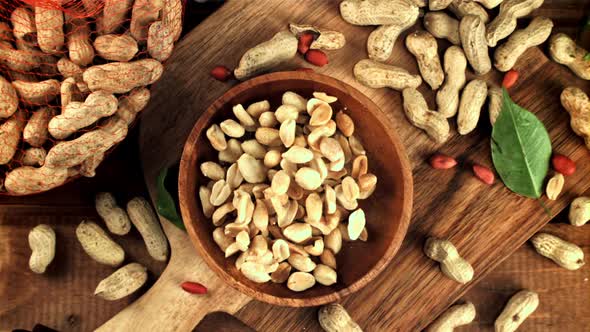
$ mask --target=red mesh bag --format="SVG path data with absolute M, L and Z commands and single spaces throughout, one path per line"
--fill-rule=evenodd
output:
M 147 104 L 150 97 L 149 86 L 159 79 L 163 71 L 163 62 L 169 57 L 182 29 L 183 0 L 0 0 L 0 195 L 25 195 L 46 191 L 59 186 L 78 176 L 93 177 L 96 168 L 112 148 L 124 139 L 139 113 Z

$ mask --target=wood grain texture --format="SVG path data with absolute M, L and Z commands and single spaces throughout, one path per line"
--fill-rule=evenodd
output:
M 277 305 L 302 307 L 315 306 L 338 301 L 367 285 L 384 269 L 398 250 L 408 228 L 413 197 L 411 169 L 402 144 L 379 108 L 366 97 L 350 86 L 330 77 L 313 73 L 288 71 L 269 74 L 257 77 L 234 87 L 214 102 L 200 118 L 191 132 L 184 149 L 180 165 L 179 186 L 179 198 L 182 215 L 190 237 L 202 258 L 227 284 L 256 299 Z M 284 284 L 267 283 L 259 284 L 251 281 L 235 268 L 235 256 L 228 260 L 211 237 L 215 228 L 210 219 L 203 215 L 202 207 L 195 194 L 201 186 L 206 186 L 210 179 L 200 173 L 199 165 L 206 161 L 218 161 L 218 152 L 212 148 L 204 132 L 212 125 L 233 117 L 232 108 L 238 104 L 246 105 L 262 100 L 269 100 L 273 109 L 281 105 L 283 93 L 288 90 L 310 98 L 314 91 L 320 91 L 337 98 L 336 102 L 330 104 L 335 113 L 342 110 L 355 122 L 355 136 L 359 138 L 366 149 L 371 173 L 376 175 L 379 185 L 369 199 L 359 201 L 359 207 L 366 211 L 366 218 L 371 221 L 367 227 L 370 239 L 366 242 L 345 242 L 342 249 L 336 256 L 339 265 L 338 282 L 329 286 L 317 285 L 304 292 L 290 292 Z
M 469 171 L 471 163 L 476 162 L 491 166 L 489 147 L 490 127 L 484 112 L 477 132 L 463 137 L 455 136 L 443 146 L 436 146 L 420 131 L 408 124 L 402 112 L 400 94 L 384 89 L 374 90 L 363 87 L 354 81 L 351 74 L 353 64 L 365 57 L 365 41 L 372 28 L 347 25 L 339 16 L 336 2 L 299 1 L 297 6 L 289 6 L 284 1 L 257 1 L 255 6 L 242 2 L 229 2 L 185 38 L 169 61 L 166 73 L 154 88 L 154 97 L 143 119 L 140 139 L 142 160 L 148 189 L 154 194 L 153 180 L 159 169 L 176 161 L 192 125 L 208 105 L 228 88 L 228 84 L 215 81 L 208 77 L 208 70 L 218 64 L 233 66 L 246 49 L 271 37 L 275 32 L 286 28 L 287 22 L 302 22 L 324 26 L 343 32 L 347 39 L 346 49 L 329 53 L 331 63 L 318 71 L 355 86 L 380 106 L 404 142 L 413 166 L 415 185 L 413 221 L 404 245 L 392 263 L 370 286 L 345 300 L 355 316 L 362 317 L 360 323 L 372 330 L 412 330 L 424 327 L 445 308 L 523 243 L 554 215 L 566 206 L 573 196 L 572 190 L 585 191 L 590 185 L 583 177 L 590 170 L 589 153 L 568 127 L 568 117 L 559 105 L 559 94 L 565 85 L 576 83 L 587 89 L 588 84 L 577 79 L 566 69 L 549 61 L 539 49 L 530 49 L 515 66 L 522 73 L 519 82 L 512 90 L 513 100 L 531 110 L 546 124 L 556 151 L 569 155 L 578 162 L 580 168 L 576 175 L 568 179 L 568 192 L 555 202 L 545 202 L 552 212 L 548 216 L 536 201 L 523 198 L 511 193 L 499 181 L 492 187 L 483 186 Z M 476 270 L 476 279 L 465 287 L 443 277 L 435 264 L 424 257 L 420 249 L 427 235 L 449 238 Z M 423 161 L 436 150 L 458 157 L 463 166 L 447 172 L 434 171 Z M 399 41 L 390 62 L 417 73 L 415 62 Z M 302 66 L 304 60 L 298 57 L 276 69 L 281 70 Z M 498 84 L 500 76 L 495 71 L 485 78 Z M 432 106 L 434 95 L 423 86 L 422 90 Z M 263 25 L 245 22 L 258 22 L 258 17 L 266 17 Z

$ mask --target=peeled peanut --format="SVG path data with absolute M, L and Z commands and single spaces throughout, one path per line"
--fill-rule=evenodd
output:
M 130 263 L 120 268 L 112 274 L 100 282 L 94 292 L 94 294 L 106 300 L 112 301 L 120 299 L 134 292 L 142 286 L 147 280 L 147 269 L 139 263 Z
M 146 245 L 147 250 L 151 257 L 158 261 L 166 261 L 168 254 L 168 246 L 166 237 L 163 232 L 158 218 L 148 202 L 143 197 L 135 197 L 127 203 L 127 212 L 131 221 L 141 235 Z
M 451 17 L 443 12 L 428 12 L 424 17 L 424 25 L 427 31 L 431 33 L 435 37 L 441 39 L 446 39 L 455 45 L 460 45 L 461 41 L 459 33 L 459 21 Z
M 511 297 L 501 313 L 497 318 L 494 324 L 495 332 L 512 332 L 517 330 L 527 317 L 535 311 L 539 304 L 539 298 L 537 293 L 527 290 L 522 290 Z
M 102 192 L 95 195 L 95 207 L 98 213 L 105 223 L 110 232 L 117 235 L 125 235 L 131 230 L 131 223 L 127 214 L 123 209 L 118 206 L 112 194 L 107 192 Z
M 416 31 L 406 37 L 406 47 L 416 58 L 420 72 L 423 78 L 430 86 L 432 90 L 437 90 L 443 82 L 444 78 L 444 73 L 440 61 L 438 53 L 438 48 L 436 40 L 431 34 L 425 31 Z
M 436 112 L 429 110 L 425 100 L 421 93 L 415 89 L 411 88 L 403 89 L 403 105 L 406 116 L 413 125 L 425 131 L 432 139 L 438 143 L 445 142 L 449 136 L 450 128 L 447 119 L 442 115 Z M 353 147 L 351 143 L 351 148 Z
M 494 66 L 500 71 L 505 72 L 511 69 L 523 53 L 529 48 L 540 45 L 546 41 L 551 33 L 553 23 L 550 19 L 543 17 L 535 17 L 525 29 L 517 30 L 511 34 L 507 42 L 497 48 L 494 53 Z
M 590 197 L 579 197 L 574 199 L 570 206 L 569 214 L 568 217 L 571 224 L 575 226 L 582 226 L 586 224 L 590 219 Z
M 211 189 L 208 188 L 204 186 L 199 187 L 199 200 L 200 200 L 204 215 L 208 218 L 212 216 L 215 208 L 211 203 L 210 201 L 211 195 Z
M 337 275 L 335 270 L 328 266 L 326 265 L 320 264 L 318 265 L 317 265 L 313 272 L 314 277 L 317 282 L 323 285 L 328 286 L 335 284 L 337 281 Z
M 585 264 L 584 259 L 584 254 L 581 248 L 574 244 L 561 239 L 559 237 L 545 233 L 536 233 L 531 239 L 531 241 L 536 250 L 539 254 L 552 260 L 557 264 L 569 270 L 577 270 Z
M 318 313 L 318 320 L 321 327 L 327 332 L 362 332 L 362 330 L 356 322 L 351 318 L 342 305 L 334 303 L 322 306 Z
M 455 116 L 459 106 L 459 94 L 466 81 L 466 72 L 467 61 L 463 50 L 457 46 L 451 46 L 445 51 L 444 58 L 444 69 L 446 76 L 445 81 L 441 89 L 437 91 L 436 100 L 439 113 L 447 118 Z
M 296 122 L 292 118 L 281 123 L 279 131 L 279 136 L 281 140 L 281 141 L 286 147 L 290 147 L 294 144 L 295 140 L 296 132 Z
M 334 228 L 329 234 L 324 237 L 324 244 L 325 248 L 330 249 L 334 254 L 338 254 L 342 247 L 342 234 L 339 228 Z
M 456 328 L 460 326 L 466 325 L 470 323 L 474 320 L 476 315 L 476 311 L 475 307 L 472 302 L 468 302 L 464 304 L 454 305 L 449 308 L 436 319 L 424 332 L 443 332 L 452 331 Z
M 234 239 L 226 235 L 225 234 L 223 227 L 217 227 L 213 232 L 213 236 L 214 242 L 218 245 L 221 250 L 225 252 L 225 251 L 234 241 Z
M 365 215 L 364 211 L 362 209 L 358 209 L 353 212 L 349 215 L 348 225 L 347 229 L 350 240 L 354 240 L 358 239 L 366 224 Z
M 485 37 L 486 28 L 484 23 L 479 16 L 471 15 L 467 15 L 460 20 L 459 30 L 461 42 L 465 55 L 471 66 L 477 75 L 483 75 L 487 73 L 491 70 L 491 61 L 488 52 L 488 46 Z
M 313 275 L 309 273 L 303 272 L 295 272 L 290 275 L 287 281 L 287 286 L 290 290 L 294 291 L 299 292 L 309 289 L 315 285 L 315 279 Z
M 249 115 L 253 118 L 259 118 L 259 117 L 262 113 L 270 111 L 270 104 L 267 99 L 262 101 L 256 102 L 249 105 L 246 110 Z
M 221 151 L 225 150 L 227 147 L 227 143 L 223 132 L 219 126 L 215 124 L 214 124 L 206 131 L 206 135 L 214 149 Z
M 281 262 L 278 267 L 277 270 L 271 273 L 271 281 L 275 283 L 282 283 L 286 282 L 290 274 L 291 270 L 291 266 L 286 262 Z
M 230 137 L 238 138 L 243 136 L 245 134 L 245 130 L 244 127 L 234 120 L 230 119 L 229 119 L 222 121 L 219 125 L 224 134 L 225 134 Z
M 98 225 L 89 221 L 82 221 L 76 229 L 76 235 L 85 252 L 93 259 L 99 263 L 116 267 L 123 262 L 125 255 L 123 248 L 111 239 L 105 231 Z
M 288 258 L 288 263 L 294 268 L 300 271 L 305 272 L 311 272 L 316 268 L 316 264 L 312 261 L 310 257 L 301 255 L 297 253 L 292 253 Z
M 55 233 L 51 227 L 44 224 L 40 224 L 29 231 L 28 240 L 32 253 L 29 262 L 30 269 L 35 273 L 41 274 L 45 272 L 47 267 L 51 264 L 55 256 L 56 237 Z
M 284 236 L 291 241 L 297 243 L 301 243 L 311 238 L 312 234 L 311 225 L 304 223 L 293 223 L 285 228 L 283 231 Z
M 459 255 L 454 245 L 449 241 L 432 238 L 428 238 L 424 247 L 424 251 L 426 256 L 440 263 L 442 272 L 448 277 L 460 283 L 464 284 L 472 280 L 474 272 L 470 264 Z
M 337 266 L 336 259 L 331 249 L 328 249 L 326 247 L 320 256 L 320 259 L 321 263 L 332 268 L 332 269 L 336 270 Z
M 255 158 L 248 154 L 244 153 L 237 161 L 238 168 L 245 181 L 252 183 L 260 183 L 264 181 L 267 170 L 263 163 L 259 160 Z
M 282 104 L 295 106 L 299 111 L 303 111 L 307 110 L 307 99 L 296 93 L 291 91 L 286 91 L 282 96 Z
M 313 256 L 319 256 L 323 253 L 324 249 L 324 245 L 323 240 L 321 237 L 314 240 L 313 243 L 304 247 L 304 250 Z M 321 232 L 318 233 L 321 234 Z
M 242 149 L 241 144 L 238 140 L 232 138 L 227 141 L 227 146 L 224 150 L 219 152 L 218 155 L 219 160 L 224 162 L 231 163 L 235 163 L 240 157 L 244 152 Z
M 309 167 L 303 167 L 298 169 L 295 175 L 295 182 L 299 185 L 304 189 L 309 190 L 314 190 L 321 186 L 322 182 L 319 173 L 315 170 Z
M 301 147 L 297 146 L 293 146 L 288 150 L 282 154 L 282 159 L 290 162 L 294 164 L 302 164 L 310 162 L 314 157 L 313 152 L 306 148 Z
M 557 173 L 554 175 L 548 180 L 546 188 L 546 194 L 549 200 L 556 200 L 563 188 L 565 181 L 564 177 L 561 173 Z
M 252 117 L 244 108 L 241 104 L 240 104 L 233 106 L 232 111 L 233 113 L 239 121 L 241 125 L 245 127 L 246 128 L 250 128 L 256 125 L 255 121 Z
M 225 172 L 224 170 L 220 165 L 216 163 L 211 161 L 206 161 L 208 162 L 205 162 L 200 165 L 200 169 L 204 176 L 205 176 L 212 180 L 217 181 L 225 178 Z
M 485 81 L 474 79 L 467 84 L 464 89 L 462 94 L 458 112 L 457 124 L 458 126 L 458 133 L 461 135 L 465 135 L 474 130 L 478 123 L 481 111 L 487 96 L 487 86 Z

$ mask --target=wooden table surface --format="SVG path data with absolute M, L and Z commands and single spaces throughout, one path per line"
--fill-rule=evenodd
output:
M 25 198 L 0 197 L 0 330 L 19 328 L 31 329 L 37 322 L 61 331 L 88 331 L 98 326 L 138 297 L 139 293 L 117 302 L 107 302 L 91 296 L 96 284 L 112 270 L 99 265 L 86 257 L 75 238 L 74 229 L 81 220 L 98 218 L 93 207 L 93 196 L 97 191 L 113 191 L 122 202 L 137 194 L 147 196 L 137 155 L 137 136 L 133 134 L 111 154 L 100 168 L 96 178 L 80 180 L 48 193 Z M 526 244 L 468 292 L 463 298 L 475 302 L 478 314 L 475 322 L 460 331 L 481 331 L 492 330 L 493 321 L 510 295 L 521 288 L 530 288 L 540 293 L 541 307 L 523 324 L 523 331 L 586 331 L 590 325 L 590 265 L 576 271 L 567 271 L 534 253 L 530 244 Z M 315 320 L 316 309 L 277 308 L 260 302 L 252 302 L 235 315 L 255 330 L 266 331 L 277 325 L 276 319 L 293 322 L 292 326 L 298 329 L 315 330 L 319 328 Z M 59 244 L 58 257 L 46 275 L 38 276 L 28 270 L 29 249 L 26 240 L 29 229 L 40 223 L 55 225 Z M 590 2 L 569 1 L 549 1 L 536 13 L 556 19 L 557 30 L 575 33 Z M 145 264 L 151 272 L 151 283 L 165 266 L 150 259 L 137 232 L 133 231 L 131 235 L 118 239 L 128 254 L 129 259 Z M 562 213 L 546 229 L 582 246 L 587 256 L 590 255 L 590 224 L 580 228 L 566 227 L 566 218 Z M 212 314 L 196 328 L 200 331 L 241 331 L 239 324 L 220 314 Z M 197 5 L 189 1 L 189 13 L 193 13 Z

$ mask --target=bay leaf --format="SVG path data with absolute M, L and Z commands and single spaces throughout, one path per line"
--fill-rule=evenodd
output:
M 502 110 L 493 127 L 491 143 L 492 158 L 495 168 L 505 185 L 515 193 L 532 198 L 539 198 L 543 192 L 543 185 L 549 168 L 549 164 L 552 151 L 550 138 L 542 122 L 532 113 L 521 107 L 513 102 L 504 88 Z

